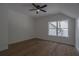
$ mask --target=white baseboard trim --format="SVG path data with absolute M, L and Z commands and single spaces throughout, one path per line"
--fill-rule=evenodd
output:
M 25 40 L 29 40 L 35 37 L 30 37 L 32 38 L 26 38 L 21 40 L 11 41 L 13 42 L 8 42 L 8 44 L 12 44 L 20 42 Z
M 45 40 L 53 41 L 63 43 L 74 46 L 76 45 L 68 43 L 67 42 L 63 42 L 55 40 L 51 40 L 51 39 L 39 36 L 36 38 L 39 38 Z

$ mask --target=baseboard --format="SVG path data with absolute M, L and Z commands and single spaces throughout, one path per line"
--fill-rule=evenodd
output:
M 30 38 L 30 39 L 26 39 L 14 42 L 9 43 L 9 45 L 14 44 L 25 41 L 27 41 L 33 39 L 31 40 L 35 39 L 33 40 L 37 39 L 36 40 L 38 39 L 48 41 L 55 42 L 61 44 L 68 45 L 74 47 L 76 46 L 70 44 L 59 42 L 50 40 L 46 40 L 41 38 Z
M 26 38 L 19 40 L 14 41 L 10 42 L 8 42 L 8 44 L 12 44 L 20 42 L 27 40 L 29 40 L 33 38 L 33 37 L 29 38 Z
M 16 44 L 21 42 L 28 41 L 33 39 L 37 39 L 35 38 L 31 38 L 27 39 L 14 42 L 9 43 L 8 45 L 11 45 Z
M 51 40 L 45 40 L 48 41 L 55 42 L 61 44 L 68 45 L 74 47 L 75 47 L 75 45 L 64 43 Z M 46 39 L 38 38 L 36 39 L 44 40 Z

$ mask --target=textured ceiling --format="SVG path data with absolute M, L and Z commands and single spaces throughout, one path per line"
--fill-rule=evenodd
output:
M 79 17 L 79 4 L 75 3 L 39 3 L 37 4 L 41 5 L 47 4 L 48 5 L 45 9 L 44 7 L 44 10 L 48 11 L 45 13 L 41 11 L 40 11 L 38 15 L 34 12 L 36 11 L 30 11 L 28 10 L 34 8 L 31 3 L 21 3 L 15 4 L 11 3 L 13 4 L 6 4 L 8 10 L 10 10 L 24 14 L 32 17 L 39 17 L 49 15 L 51 14 L 60 13 L 60 12 L 70 16 L 72 17 L 76 17 L 74 18 Z

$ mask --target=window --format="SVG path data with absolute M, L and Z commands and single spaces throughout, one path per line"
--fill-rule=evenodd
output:
M 62 21 L 60 21 L 48 22 L 48 29 L 49 27 L 48 35 L 53 36 L 57 36 L 68 37 L 68 21 L 66 20 Z
M 49 24 L 49 35 L 57 36 L 56 35 L 56 29 L 57 25 L 56 22 L 49 22 L 48 26 Z

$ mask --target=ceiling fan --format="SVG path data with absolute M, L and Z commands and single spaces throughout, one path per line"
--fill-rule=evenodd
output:
M 34 3 L 31 4 L 36 8 L 34 9 L 30 9 L 30 11 L 34 11 L 35 9 L 37 15 L 39 12 L 39 11 L 46 12 L 48 12 L 42 9 L 48 6 L 46 4 L 42 6 L 38 5 L 37 5 Z

